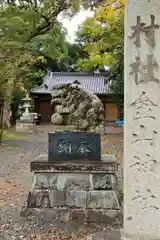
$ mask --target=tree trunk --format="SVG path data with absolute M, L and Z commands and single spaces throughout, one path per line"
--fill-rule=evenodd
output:
M 10 120 L 10 106 L 6 103 L 4 103 L 3 118 L 3 126 L 9 128 L 11 127 Z
M 4 101 L 2 100 L 0 100 L 0 145 L 2 141 L 3 125 L 3 115 L 4 105 Z

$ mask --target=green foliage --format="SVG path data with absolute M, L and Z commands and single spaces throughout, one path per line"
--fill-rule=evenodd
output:
M 117 104 L 120 111 L 120 116 L 123 120 L 124 84 L 124 75 L 123 52 L 123 38 L 124 26 L 123 24 L 125 0 L 118 1 L 106 0 L 105 5 L 101 5 L 96 8 L 94 14 L 93 18 L 88 18 L 80 27 L 77 33 L 77 41 L 82 44 L 84 52 L 86 52 L 86 58 L 79 58 L 77 64 L 77 70 L 90 71 L 99 70 L 99 71 L 103 70 L 105 66 L 109 66 L 111 72 L 110 76 L 110 80 L 112 80 L 112 85 L 111 87 L 113 92 L 117 98 Z M 115 6 L 116 2 L 119 4 Z
M 115 64 L 112 66 L 111 71 L 110 80 L 112 80 L 112 83 L 111 88 L 113 92 L 114 93 L 115 93 L 117 100 L 117 105 L 120 111 L 120 118 L 123 119 L 124 114 L 123 110 L 124 112 L 124 55 L 123 42 L 117 49 L 117 53 L 115 61 Z
M 96 5 L 98 1 L 90 5 L 87 0 L 46 0 L 42 1 L 32 0 L 8 0 L 7 2 L 2 0 L 0 8 L 0 27 L 1 25 L 0 34 L 0 93 L 3 97 L 10 96 L 12 91 L 12 87 L 21 82 L 25 83 L 26 87 L 31 87 L 33 79 L 33 84 L 40 83 L 40 80 L 45 73 L 43 67 L 46 63 L 42 62 L 40 67 L 37 66 L 37 56 L 41 55 L 49 58 L 59 63 L 67 59 L 66 55 L 67 53 L 65 41 L 65 34 L 61 27 L 57 22 L 57 16 L 62 12 L 66 15 L 70 16 L 78 11 L 82 5 L 87 7 Z M 40 44 L 43 49 L 42 54 L 35 53 L 36 49 Z M 29 82 L 25 82 L 29 79 Z
M 0 97 L 10 100 L 16 86 L 21 85 L 28 89 L 35 85 L 41 84 L 47 68 L 51 68 L 54 71 L 75 71 L 75 69 L 82 70 L 90 70 L 99 69 L 106 65 L 112 66 L 115 61 L 116 53 L 115 48 L 122 37 L 123 7 L 123 0 L 120 1 L 120 6 L 115 12 L 111 3 L 116 2 L 112 0 L 96 0 L 92 1 L 82 0 L 46 0 L 42 1 L 32 0 L 19 0 L 18 2 L 14 0 L 9 0 L 6 2 L 1 0 L 0 17 Z M 73 45 L 66 42 L 65 36 L 66 32 L 57 21 L 57 16 L 63 12 L 64 16 L 71 16 L 80 10 L 81 6 L 87 8 L 92 6 L 95 11 L 95 16 L 86 20 L 86 21 L 79 30 L 78 35 L 78 43 Z M 98 5 L 103 2 L 105 5 Z
M 12 93 L 11 102 L 12 120 L 11 118 L 12 125 L 13 124 L 15 124 L 16 120 L 16 118 L 17 120 L 19 116 L 18 115 L 19 106 L 21 102 L 21 98 L 22 99 L 25 97 L 26 93 L 23 88 L 22 89 L 20 85 L 19 87 L 15 88 L 14 89 Z
M 16 87 L 20 85 L 28 89 L 30 89 L 35 84 L 39 85 L 41 82 L 47 68 L 51 66 L 56 70 L 62 69 L 73 70 L 73 68 L 69 69 L 70 64 L 75 65 L 75 60 L 72 59 L 80 55 L 73 54 L 73 51 L 68 46 L 65 40 L 65 32 L 57 21 L 57 16 L 61 13 L 70 16 L 78 12 L 81 6 L 87 7 L 94 7 L 101 2 L 104 1 L 100 0 L 89 1 L 85 0 L 46 0 L 42 1 L 32 0 L 1 0 L 0 11 L 0 87 L 0 99 L 4 99 L 5 102 L 12 103 L 12 107 L 16 110 L 19 97 L 15 93 Z M 72 52 L 71 57 L 68 56 L 69 52 Z
M 84 51 L 89 55 L 85 59 L 81 59 L 78 61 L 77 68 L 79 70 L 94 70 L 101 69 L 105 66 L 110 66 L 110 67 L 114 64 L 117 53 L 115 49 L 117 45 L 119 45 L 123 36 L 123 20 L 124 4 L 122 1 L 120 7 L 115 9 L 112 3 L 116 1 L 106 1 L 107 4 L 104 6 L 100 6 L 96 9 L 93 17 L 87 19 L 80 27 L 77 33 L 77 40 L 82 43 Z

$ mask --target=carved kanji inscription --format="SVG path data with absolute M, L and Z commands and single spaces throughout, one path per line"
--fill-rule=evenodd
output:
M 147 63 L 146 65 L 142 65 L 142 71 L 143 79 L 140 80 L 140 83 L 145 83 L 152 82 L 159 83 L 159 79 L 155 78 L 154 75 L 154 69 L 157 70 L 158 70 L 158 64 L 153 58 L 153 54 L 149 55 L 147 55 Z
M 135 41 L 134 42 L 137 48 L 141 47 L 141 33 L 144 33 L 146 37 L 146 42 L 153 48 L 154 48 L 156 44 L 155 37 L 155 30 L 159 29 L 159 25 L 157 24 L 155 24 L 155 17 L 154 15 L 150 15 L 150 25 L 146 26 L 146 23 L 142 22 L 141 21 L 141 17 L 139 16 L 137 16 L 137 23 L 136 25 L 131 27 L 132 31 L 133 31 L 130 37 L 129 35 L 130 40 L 131 39 L 135 39 Z
M 150 143 L 150 145 L 154 145 L 155 143 L 158 132 L 154 130 L 153 130 L 151 134 L 148 135 L 147 132 L 148 134 L 147 127 L 145 125 L 141 124 L 137 133 L 133 133 L 132 136 L 132 143 L 142 142 L 146 142 L 146 141 Z
M 135 84 L 138 85 L 139 83 L 139 73 L 141 73 L 140 66 L 141 66 L 141 62 L 140 57 L 136 57 L 136 59 L 134 63 L 130 64 L 131 70 L 130 75 L 133 76 L 134 76 Z
M 156 16 L 152 15 L 149 17 L 151 18 L 151 22 L 149 26 L 144 27 L 144 29 L 146 37 L 146 41 L 148 44 L 149 45 L 153 48 L 154 48 L 156 44 L 155 37 L 155 30 L 159 29 L 159 25 L 157 24 L 155 24 L 155 17 Z
M 141 95 L 139 96 L 137 100 L 133 102 L 130 106 L 135 105 L 136 105 L 136 112 L 133 118 L 134 121 L 139 120 L 145 119 L 148 118 L 154 120 L 156 119 L 155 115 L 154 117 L 153 108 L 158 106 L 150 100 L 147 96 L 145 92 L 143 91 Z
M 151 100 L 150 99 L 147 95 L 145 91 L 142 91 L 141 95 L 132 103 L 131 102 L 130 106 L 137 105 L 138 107 L 142 107 L 147 106 L 147 107 L 152 106 L 156 106 L 154 107 L 159 106 Z
M 139 16 L 137 16 L 137 23 L 136 25 L 131 27 L 132 31 L 133 31 L 130 37 L 129 35 L 130 40 L 131 39 L 135 39 L 134 44 L 135 42 L 135 44 L 138 49 L 141 45 L 140 36 L 141 38 L 141 32 L 144 32 L 144 28 L 146 24 L 143 22 L 141 22 L 141 17 Z
M 131 69 L 130 76 L 134 76 L 134 80 L 136 85 L 143 83 L 154 82 L 158 84 L 160 81 L 154 75 L 154 70 L 156 70 L 157 71 L 159 67 L 155 59 L 154 61 L 153 54 L 150 55 L 147 55 L 147 60 L 146 64 L 142 64 L 140 57 L 136 57 L 135 62 L 134 62 L 131 64 L 130 65 Z
M 144 157 L 143 155 L 142 157 L 140 153 L 138 153 L 133 156 L 133 161 L 130 165 L 129 167 L 134 168 L 136 168 L 137 171 L 150 172 L 154 172 L 155 167 L 159 164 L 157 160 L 154 158 L 153 154 L 145 153 Z
M 137 202 L 144 205 L 143 206 L 141 209 L 141 211 L 146 210 L 144 209 L 152 208 L 156 210 L 159 210 L 159 203 L 157 204 L 155 200 L 156 200 L 157 197 L 155 193 L 153 193 L 151 188 L 146 188 L 145 185 L 143 191 L 139 189 L 139 184 L 137 187 L 137 190 L 135 191 L 136 195 L 132 199 L 133 202 Z

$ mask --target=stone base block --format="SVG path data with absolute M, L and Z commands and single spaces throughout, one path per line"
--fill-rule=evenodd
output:
M 117 196 L 115 191 L 97 191 L 91 190 L 93 191 L 88 192 L 87 204 L 87 208 L 92 209 L 119 209 L 119 205 Z
M 42 162 L 31 162 L 31 169 L 34 173 L 33 187 L 28 197 L 28 208 L 43 208 L 58 209 L 62 213 L 64 208 L 69 214 L 69 220 L 78 219 L 83 222 L 84 220 L 90 223 L 98 223 L 105 222 L 108 224 L 113 222 L 120 213 L 120 208 L 116 190 L 117 179 L 116 177 L 117 163 L 113 161 L 104 162 L 100 162 L 72 163 Z
M 119 229 L 118 229 L 113 230 L 112 228 L 112 230 L 97 232 L 98 233 L 94 233 L 88 236 L 88 240 L 119 240 L 121 239 L 120 234 L 120 233 Z
M 46 224 L 55 223 L 60 221 L 64 223 L 72 223 L 77 225 L 78 226 L 82 226 L 84 225 L 92 228 L 98 225 L 113 226 L 117 225 L 117 219 L 121 213 L 119 212 L 121 211 L 113 210 L 109 210 L 105 211 L 101 210 L 91 210 L 72 208 L 74 209 L 69 209 L 65 207 L 59 208 L 61 207 L 57 208 L 40 208 L 36 209 L 30 208 L 25 208 L 21 209 L 20 214 L 21 217 L 25 217 L 25 218 L 33 216 L 37 216 L 36 217 L 39 221 L 40 222 L 44 221 Z
M 27 121 L 21 120 L 17 120 L 16 123 L 16 131 L 21 132 L 33 132 L 33 121 Z
M 61 190 L 65 189 L 72 190 L 87 190 L 91 189 L 96 190 L 99 192 L 99 190 L 112 190 L 116 188 L 116 176 L 113 174 L 96 173 L 92 174 L 84 174 L 76 173 L 78 174 L 70 173 L 60 173 L 62 174 L 54 173 L 55 174 L 49 173 L 35 173 L 34 177 L 35 179 L 35 185 L 36 189 L 50 189 Z
M 70 213 L 70 219 L 71 221 L 80 223 L 85 224 L 96 224 L 98 223 L 99 225 L 104 224 L 111 225 L 116 222 L 117 218 L 120 214 L 120 211 L 114 210 L 98 210 L 94 209 L 90 210 L 85 209 L 87 210 L 72 209 Z
M 79 209 L 83 208 L 88 209 L 108 209 L 119 210 L 119 204 L 117 196 L 115 191 L 96 191 L 92 190 L 88 191 L 79 190 L 81 191 L 72 190 L 74 191 L 64 190 L 46 190 L 40 189 L 36 190 L 34 189 L 33 191 L 29 193 L 28 202 L 28 206 L 31 207 L 37 208 L 42 207 L 46 208 L 51 207 L 51 208 L 58 207 L 62 206 L 70 208 L 75 208 L 75 207 Z

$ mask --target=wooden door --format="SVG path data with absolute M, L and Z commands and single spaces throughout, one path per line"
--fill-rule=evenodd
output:
M 115 103 L 108 103 L 106 104 L 105 119 L 108 121 L 114 121 L 118 119 L 118 111 L 117 107 Z
M 52 106 L 50 102 L 51 101 L 43 100 L 40 102 L 40 110 L 39 112 L 42 116 L 42 121 L 45 122 L 49 122 L 51 121 L 52 111 Z

